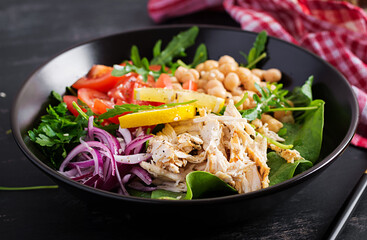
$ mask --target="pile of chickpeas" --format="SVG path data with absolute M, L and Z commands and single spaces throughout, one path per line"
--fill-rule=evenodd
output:
M 241 100 L 246 92 L 248 96 L 243 104 L 237 108 L 240 110 L 254 108 L 257 105 L 253 98 L 254 93 L 260 95 L 254 84 L 256 83 L 265 87 L 267 82 L 277 82 L 281 79 L 282 75 L 280 70 L 273 68 L 265 70 L 259 69 L 251 69 L 240 66 L 232 56 L 224 55 L 217 60 L 208 60 L 196 66 L 196 69 L 188 69 L 184 67 L 180 67 L 175 71 L 175 75 L 172 79 L 174 89 L 182 89 L 182 85 L 187 81 L 191 80 L 196 83 L 198 88 L 197 91 L 225 99 L 227 103 L 231 98 L 235 104 Z M 283 117 L 289 116 L 289 113 L 281 112 L 277 112 L 278 117 L 270 119 L 272 121 L 277 119 L 282 120 Z M 264 120 L 270 120 L 267 115 Z

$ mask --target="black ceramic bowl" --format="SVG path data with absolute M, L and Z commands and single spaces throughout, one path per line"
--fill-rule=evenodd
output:
M 324 170 L 345 150 L 354 134 L 357 125 L 358 113 L 357 103 L 351 88 L 344 77 L 330 65 L 315 55 L 301 48 L 281 40 L 269 37 L 267 48 L 268 59 L 263 63 L 262 68 L 277 68 L 282 70 L 284 87 L 291 89 L 302 84 L 311 74 L 315 78 L 313 89 L 314 97 L 322 99 L 326 102 L 325 109 L 325 123 L 323 144 L 319 162 L 310 169 L 283 183 L 251 193 L 215 198 L 187 201 L 155 200 L 124 196 L 91 188 L 70 180 L 48 166 L 47 159 L 27 137 L 27 131 L 36 125 L 48 102 L 48 97 L 53 89 L 62 95 L 66 87 L 70 85 L 80 77 L 86 74 L 93 64 L 113 65 L 129 58 L 131 45 L 137 45 L 142 56 L 151 57 L 154 44 L 157 40 L 162 39 L 164 44 L 179 32 L 188 28 L 188 26 L 177 26 L 175 27 L 163 27 L 127 32 L 87 42 L 65 51 L 42 66 L 28 79 L 20 90 L 13 107 L 12 116 L 12 129 L 16 140 L 22 150 L 29 159 L 56 182 L 92 205 L 113 209 L 121 218 L 139 220 L 143 216 L 150 216 L 157 220 L 172 219 L 189 220 L 192 224 L 197 223 L 223 224 L 262 214 L 273 208 L 276 203 L 284 200 L 298 191 Z M 239 62 L 245 62 L 239 51 L 248 52 L 258 34 L 249 32 L 227 28 L 215 28 L 201 25 L 196 44 L 205 43 L 208 49 L 209 59 L 216 59 L 225 54 L 232 56 Z M 191 47 L 187 56 L 193 56 L 195 47 Z

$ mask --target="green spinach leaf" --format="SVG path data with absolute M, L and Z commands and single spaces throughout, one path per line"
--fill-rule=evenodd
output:
M 269 152 L 267 155 L 268 161 L 267 163 L 271 170 L 269 176 L 270 183 L 269 185 L 271 186 L 282 182 L 285 181 L 306 170 L 313 166 L 313 165 L 310 161 L 302 159 L 301 160 L 297 160 L 293 163 L 289 163 L 277 154 L 274 152 Z
M 174 192 L 161 189 L 157 189 L 152 192 L 151 197 L 153 199 L 163 199 L 176 200 L 183 199 L 185 197 L 185 193 L 178 192 Z
M 317 110 L 306 111 L 302 117 L 300 121 L 295 124 L 289 124 L 285 123 L 283 128 L 287 129 L 286 134 L 282 137 L 286 139 L 285 140 L 284 144 L 292 144 L 297 151 L 299 151 L 302 157 L 314 163 L 318 160 L 321 148 L 323 132 L 324 120 L 324 101 L 320 100 L 315 100 L 311 102 L 310 106 L 317 106 Z
M 202 171 L 196 171 L 190 173 L 186 176 L 187 192 L 185 198 L 189 200 L 194 199 L 214 197 L 230 195 L 239 193 L 232 187 L 216 176 L 210 173 Z
M 303 86 L 299 87 L 295 87 L 291 93 L 289 97 L 287 97 L 287 99 L 292 101 L 294 105 L 294 106 L 298 107 L 303 106 L 308 106 L 311 102 L 313 100 L 312 93 L 312 85 L 314 78 L 313 76 L 310 76 Z

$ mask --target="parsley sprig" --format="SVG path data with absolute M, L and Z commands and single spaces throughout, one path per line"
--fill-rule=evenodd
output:
M 65 102 L 61 102 L 55 106 L 50 105 L 46 108 L 47 113 L 41 117 L 41 123 L 34 129 L 28 131 L 28 135 L 32 141 L 42 146 L 42 150 L 50 159 L 52 164 L 57 167 L 66 156 L 69 150 L 74 146 L 79 143 L 79 138 L 86 135 L 85 129 L 87 126 L 87 120 L 80 115 L 77 117 L 73 116 L 68 110 Z M 61 96 L 53 91 L 52 94 L 57 100 L 61 100 Z

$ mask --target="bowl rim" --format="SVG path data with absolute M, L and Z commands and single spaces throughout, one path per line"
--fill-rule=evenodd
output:
M 308 54 L 322 62 L 332 69 L 346 84 L 353 97 L 352 115 L 351 122 L 346 135 L 336 148 L 328 155 L 309 169 L 297 175 L 292 178 L 278 184 L 252 192 L 212 198 L 185 200 L 175 201 L 163 199 L 154 199 L 131 196 L 127 196 L 87 186 L 72 180 L 61 174 L 47 165 L 35 156 L 27 147 L 20 131 L 20 127 L 16 124 L 18 104 L 19 99 L 25 89 L 26 86 L 33 77 L 47 65 L 52 61 L 63 54 L 78 47 L 109 38 L 113 38 L 120 35 L 129 34 L 146 31 L 170 29 L 176 29 L 178 30 L 196 26 L 200 29 L 221 30 L 239 32 L 243 32 L 247 34 L 257 35 L 256 32 L 249 31 L 234 27 L 218 25 L 198 24 L 170 24 L 172 25 L 152 26 L 132 29 L 100 37 L 96 37 L 73 45 L 53 55 L 45 62 L 38 67 L 28 76 L 19 89 L 13 101 L 11 112 L 11 125 L 12 133 L 16 143 L 30 161 L 48 175 L 50 175 L 65 184 L 70 185 L 84 191 L 105 197 L 123 201 L 148 204 L 166 204 L 183 205 L 224 203 L 230 201 L 241 201 L 245 199 L 251 199 L 264 196 L 269 195 L 275 192 L 280 192 L 291 187 L 295 186 L 308 179 L 313 175 L 332 163 L 336 158 L 344 152 L 349 145 L 356 131 L 359 117 L 359 110 L 356 96 L 351 86 L 344 76 L 332 65 L 314 53 L 302 47 L 278 38 L 268 35 L 269 39 L 282 42 Z

